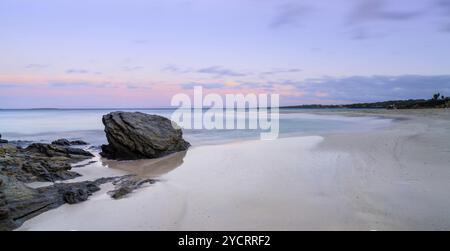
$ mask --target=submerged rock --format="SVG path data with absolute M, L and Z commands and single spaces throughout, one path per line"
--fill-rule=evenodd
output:
M 151 115 L 138 112 L 113 112 L 103 116 L 102 120 L 105 127 L 106 136 L 109 144 L 103 145 L 101 155 L 108 158 L 114 159 L 125 160 L 151 158 L 158 158 L 175 152 L 187 150 L 190 144 L 182 138 L 182 130 L 179 128 L 174 128 L 171 121 L 164 117 L 156 115 Z

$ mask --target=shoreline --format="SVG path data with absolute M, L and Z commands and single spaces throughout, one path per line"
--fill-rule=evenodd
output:
M 186 153 L 161 159 L 119 162 L 111 161 L 97 161 L 98 169 L 89 169 L 90 165 L 76 169 L 83 175 L 77 181 L 97 177 L 106 169 L 111 175 L 132 173 L 143 178 L 154 178 L 156 182 L 142 187 L 121 200 L 113 200 L 106 194 L 112 185 L 106 183 L 84 203 L 73 205 L 66 204 L 28 220 L 18 230 L 237 230 L 450 230 L 450 221 L 446 214 L 450 209 L 450 201 L 444 192 L 450 190 L 450 170 L 445 166 L 450 162 L 448 140 L 450 133 L 450 116 L 447 111 L 419 111 L 381 113 L 394 121 L 389 126 L 368 131 L 327 133 L 316 136 L 287 137 L 271 141 L 245 140 L 216 145 L 195 146 Z M 432 204 L 433 209 L 423 207 Z M 365 116 L 374 116 L 370 111 Z M 121 219 L 113 220 L 119 214 Z M 358 113 L 349 116 L 362 116 Z

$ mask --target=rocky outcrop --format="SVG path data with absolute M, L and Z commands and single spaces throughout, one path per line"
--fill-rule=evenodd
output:
M 55 145 L 64 146 L 81 145 L 88 145 L 88 143 L 81 140 L 76 140 L 70 141 L 66 139 L 57 139 L 50 144 Z
M 23 224 L 23 222 L 44 212 L 58 207 L 64 204 L 76 204 L 87 200 L 95 192 L 100 190 L 100 185 L 111 182 L 115 185 L 115 189 L 107 193 L 114 199 L 120 199 L 147 183 L 152 184 L 157 180 L 140 178 L 133 175 L 129 175 L 118 177 L 101 178 L 94 181 L 87 181 L 71 183 L 56 183 L 52 185 L 34 189 L 27 186 L 13 177 L 6 176 L 0 173 L 0 231 L 12 230 Z
M 128 175 L 123 177 L 118 178 L 113 181 L 113 185 L 116 186 L 114 190 L 108 192 L 109 195 L 114 199 L 119 199 L 124 197 L 133 191 L 139 188 L 143 185 L 147 183 L 152 184 L 156 182 L 156 180 L 147 178 L 141 178 L 137 176 L 132 175 Z
M 21 225 L 24 221 L 51 209 L 58 207 L 66 203 L 73 204 L 88 200 L 89 196 L 100 189 L 99 185 L 110 181 L 115 178 L 104 178 L 93 181 L 88 181 L 72 183 L 60 183 L 35 189 L 28 187 L 14 178 L 0 174 L 0 230 L 11 230 Z
M 79 174 L 71 171 L 71 164 L 93 157 L 92 153 L 76 148 L 68 148 L 46 144 L 34 143 L 23 149 L 11 144 L 2 144 L 0 147 L 0 173 L 8 176 L 13 177 L 19 181 L 25 182 L 40 181 L 50 181 L 65 180 L 77 177 Z
M 26 183 L 37 181 L 52 181 L 66 180 L 81 176 L 77 173 L 72 171 L 72 164 L 94 157 L 91 153 L 79 148 L 75 148 L 53 144 L 32 143 L 23 148 L 14 144 L 2 143 L 0 147 L 0 230 L 12 230 L 18 227 L 26 220 L 66 203 L 71 204 L 79 203 L 87 200 L 90 195 L 99 190 L 101 184 L 112 182 L 114 186 L 114 190 L 107 192 L 112 198 L 119 199 L 124 197 L 145 184 L 152 184 L 157 181 L 132 175 L 102 178 L 96 180 L 70 183 L 53 183 L 52 185 L 38 188 L 30 188 Z M 75 169 L 92 163 L 92 160 L 82 164 L 74 165 Z
M 39 143 L 33 143 L 26 148 L 26 151 L 39 153 L 44 155 L 48 157 L 62 157 L 77 158 L 91 157 L 95 156 L 91 153 L 80 148 L 64 147 L 49 144 Z M 83 157 L 80 156 L 85 156 Z
M 89 196 L 100 189 L 98 185 L 115 180 L 117 178 L 103 178 L 93 181 L 88 181 L 72 183 L 55 183 L 50 186 L 42 187 L 35 189 L 26 186 L 26 183 L 36 181 L 54 181 L 71 179 L 80 176 L 78 173 L 71 171 L 71 164 L 87 159 L 92 158 L 92 154 L 82 149 L 37 143 L 33 143 L 26 148 L 22 148 L 12 144 L 0 144 L 0 230 L 11 230 L 19 226 L 26 220 L 48 210 L 55 208 L 65 203 L 73 204 L 87 200 Z
M 171 121 L 164 117 L 156 115 L 150 115 L 138 112 L 113 112 L 103 116 L 103 122 L 107 139 L 109 144 L 103 145 L 101 155 L 108 158 L 114 159 L 125 160 L 151 158 L 158 158 L 175 152 L 187 150 L 190 144 L 182 138 L 182 130 L 173 126 Z
M 7 204 L 5 192 L 4 192 L 6 185 L 4 180 L 4 176 L 0 175 L 0 231 L 3 231 L 12 229 L 16 227 L 16 225 L 12 219 L 11 218 L 10 214 L 10 210 Z

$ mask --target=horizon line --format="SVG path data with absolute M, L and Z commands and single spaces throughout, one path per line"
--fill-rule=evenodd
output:
M 64 108 L 50 107 L 21 108 L 0 108 L 0 112 L 2 110 L 150 110 L 152 109 L 157 110 L 161 110 L 178 109 L 181 107 L 174 107 L 162 106 L 160 107 L 131 107 L 127 108 L 123 107 L 87 107 L 83 108 L 79 107 L 68 107 Z M 332 107 L 332 106 L 336 107 L 349 105 L 364 104 L 370 104 L 386 102 L 411 101 L 421 101 L 428 100 L 424 98 L 416 99 L 404 99 L 392 100 L 376 101 L 368 102 L 370 101 L 362 102 L 356 102 L 341 104 L 306 104 L 286 105 L 275 107 L 273 108 L 302 108 L 302 106 L 325 106 Z M 269 108 L 273 107 L 246 107 L 245 109 Z M 201 108 L 208 109 L 212 107 L 203 107 Z M 191 109 L 196 109 L 196 107 L 192 107 Z M 222 108 L 227 110 L 227 107 Z

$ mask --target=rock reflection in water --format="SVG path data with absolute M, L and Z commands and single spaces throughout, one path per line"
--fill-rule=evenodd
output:
M 102 162 L 106 167 L 122 170 L 138 176 L 144 178 L 155 178 L 167 173 L 173 170 L 181 165 L 185 156 L 187 151 L 181 151 L 160 158 L 154 159 L 145 159 L 137 160 L 123 161 L 111 160 L 102 158 Z

